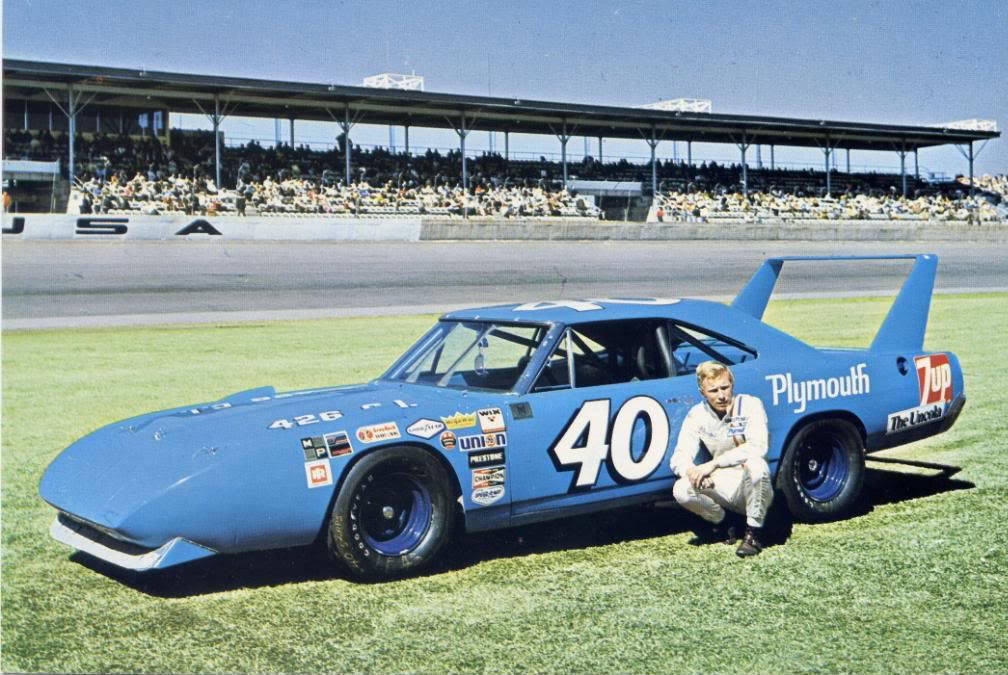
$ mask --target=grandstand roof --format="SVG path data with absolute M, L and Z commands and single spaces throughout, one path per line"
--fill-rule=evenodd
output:
M 984 140 L 1001 136 L 997 131 L 728 114 L 694 113 L 636 108 L 371 88 L 333 84 L 267 80 L 5 59 L 3 63 L 3 99 L 50 102 L 47 90 L 60 101 L 69 87 L 87 94 L 88 106 L 194 113 L 211 112 L 215 96 L 230 115 L 304 120 L 343 121 L 348 108 L 350 119 L 363 123 L 438 128 L 455 128 L 465 112 L 467 129 L 542 134 L 566 133 L 573 136 L 639 139 L 650 136 L 653 125 L 656 140 L 689 140 L 697 142 L 740 143 L 744 136 L 748 143 L 893 151 Z

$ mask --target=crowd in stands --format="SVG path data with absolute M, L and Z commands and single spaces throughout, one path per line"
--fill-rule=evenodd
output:
M 266 147 L 254 142 L 221 148 L 221 186 L 215 185 L 215 148 L 211 132 L 171 130 L 170 143 L 157 137 L 110 134 L 78 134 L 75 143 L 75 183 L 67 211 L 86 213 L 137 211 L 149 214 L 418 214 L 506 217 L 600 216 L 593 199 L 573 194 L 562 187 L 562 166 L 541 156 L 538 160 L 508 160 L 495 152 L 467 158 L 468 188 L 460 186 L 461 158 L 459 151 L 404 154 L 381 148 L 352 148 L 350 185 L 345 184 L 344 137 L 328 151 L 284 144 Z M 907 197 L 902 197 L 902 178 L 892 174 L 832 172 L 830 194 L 826 194 L 824 173 L 811 170 L 749 168 L 744 190 L 741 165 L 704 162 L 696 164 L 667 160 L 658 162 L 659 190 L 651 209 L 652 216 L 663 221 L 702 221 L 724 217 L 748 219 L 859 219 L 1008 220 L 1008 177 L 977 177 L 977 197 L 971 201 L 965 179 L 936 184 L 907 177 Z M 4 140 L 4 157 L 69 162 L 66 134 L 7 129 Z M 633 164 L 624 159 L 604 163 L 588 157 L 568 165 L 568 175 L 575 179 L 635 181 L 650 187 L 650 164 Z
M 754 221 L 809 219 L 822 220 L 912 220 L 993 222 L 1005 220 L 1008 214 L 1005 208 L 981 197 L 974 198 L 938 191 L 915 191 L 913 196 L 903 197 L 897 193 L 877 191 L 856 192 L 848 190 L 838 194 L 806 193 L 802 191 L 790 192 L 775 188 L 764 191 L 751 191 L 746 195 L 739 191 L 722 188 L 716 191 L 698 190 L 688 192 L 672 191 L 661 193 L 653 206 L 654 221 L 708 222 L 721 218 Z

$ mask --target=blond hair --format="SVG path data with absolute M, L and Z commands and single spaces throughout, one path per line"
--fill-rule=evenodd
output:
M 715 379 L 727 372 L 730 382 L 734 385 L 734 377 L 729 367 L 715 360 L 709 360 L 698 364 L 696 371 L 696 375 L 698 388 L 702 390 L 704 381 L 710 379 Z

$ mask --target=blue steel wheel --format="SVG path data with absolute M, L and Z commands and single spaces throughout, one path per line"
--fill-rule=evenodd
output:
M 864 453 L 860 435 L 853 425 L 843 420 L 830 419 L 812 422 L 803 427 L 792 437 L 784 452 L 778 477 L 778 485 L 784 494 L 793 515 L 800 520 L 815 521 L 839 517 L 850 511 L 860 496 L 864 475 Z
M 410 572 L 430 562 L 451 534 L 454 518 L 454 486 L 442 464 L 427 451 L 413 447 L 391 447 L 377 450 L 365 456 L 350 469 L 339 490 L 330 520 L 328 541 L 330 553 L 355 576 L 361 578 L 393 578 Z

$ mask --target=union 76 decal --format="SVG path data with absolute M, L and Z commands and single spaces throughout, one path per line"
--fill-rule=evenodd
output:
M 612 479 L 620 483 L 640 481 L 652 474 L 662 463 L 669 440 L 669 423 L 665 410 L 659 402 L 647 396 L 637 396 L 629 399 L 621 405 L 610 425 L 610 403 L 608 399 L 589 400 L 583 404 L 548 451 L 558 471 L 577 469 L 569 490 L 590 488 L 597 482 L 601 464 L 605 461 Z M 646 432 L 643 454 L 635 461 L 631 449 L 631 437 L 636 422 L 639 418 L 644 421 Z

